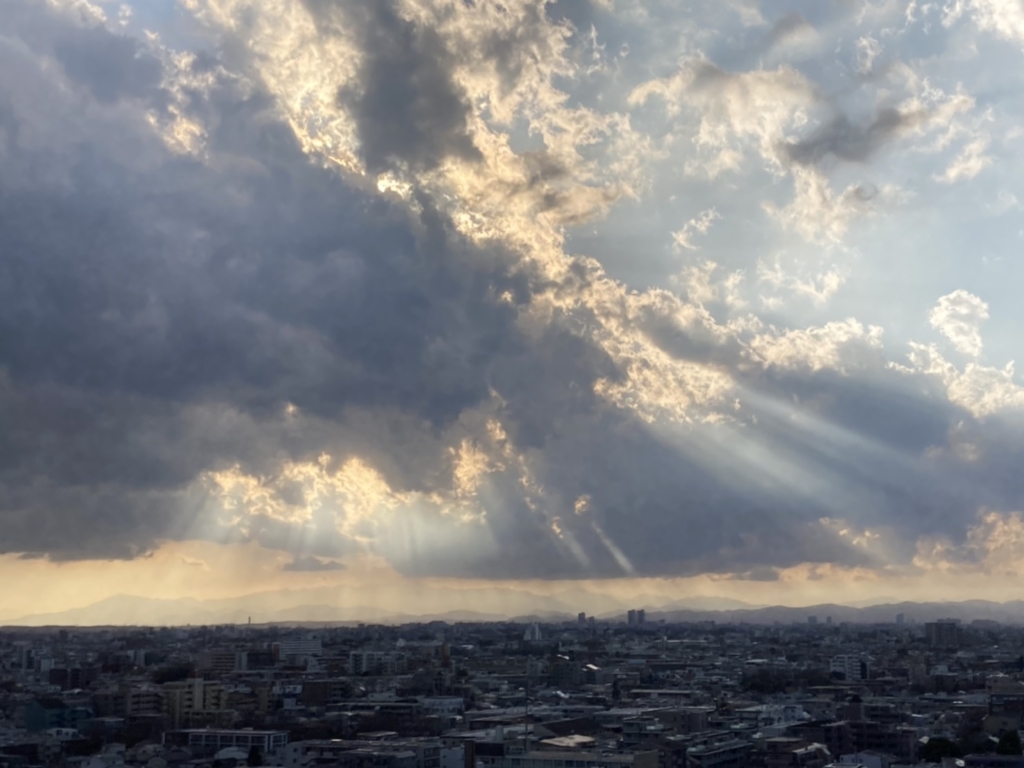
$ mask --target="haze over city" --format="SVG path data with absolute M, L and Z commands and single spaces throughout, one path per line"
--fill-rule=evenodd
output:
M 1024 7 L 1016 0 L 557 0 L 0 0 L 0 599 L 0 624 L 101 624 L 377 620 L 467 612 L 503 617 L 801 606 L 1024 599 L 1024 381 L 1013 365 L 1021 353 L 1024 211 Z

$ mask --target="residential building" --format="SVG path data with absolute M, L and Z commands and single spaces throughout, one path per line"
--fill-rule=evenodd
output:
M 187 729 L 167 732 L 165 736 L 165 744 L 188 747 L 192 754 L 198 757 L 212 756 L 222 749 L 234 747 L 247 751 L 255 746 L 264 757 L 281 754 L 288 743 L 288 732 L 279 730 L 227 729 L 207 729 Z
M 183 681 L 166 683 L 162 686 L 164 697 L 164 711 L 169 717 L 173 728 L 179 728 L 201 721 L 205 722 L 211 720 L 223 721 L 215 713 L 227 712 L 227 694 L 224 688 L 218 683 L 200 678 L 190 678 Z

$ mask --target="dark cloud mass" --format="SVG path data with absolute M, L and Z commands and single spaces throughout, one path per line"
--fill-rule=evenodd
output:
M 640 325 L 667 355 L 734 372 L 750 413 L 731 425 L 653 426 L 595 395 L 596 382 L 623 382 L 625 374 L 606 350 L 579 332 L 581 318 L 555 311 L 545 328 L 527 333 L 518 321 L 537 293 L 553 290 L 534 269 L 500 244 L 475 245 L 459 234 L 437 202 L 417 191 L 411 203 L 372 193 L 306 157 L 267 93 L 222 74 L 207 91 L 189 91 L 180 108 L 207 130 L 202 157 L 169 150 L 142 115 L 171 116 L 161 63 L 132 40 L 21 1 L 10 2 L 0 55 L 0 549 L 56 559 L 141 556 L 163 539 L 196 536 L 261 543 L 294 554 L 285 571 L 317 571 L 342 567 L 335 559 L 361 550 L 353 529 L 405 574 L 502 578 L 688 574 L 715 570 L 763 580 L 798 562 L 872 563 L 872 555 L 831 534 L 820 519 L 846 517 L 899 530 L 907 541 L 924 531 L 949 532 L 983 497 L 976 489 L 993 481 L 992 504 L 1020 498 L 1014 461 L 970 466 L 921 460 L 958 422 L 978 431 L 974 441 L 1005 456 L 1020 456 L 1019 433 L 997 421 L 984 428 L 920 380 L 880 374 L 885 362 L 869 359 L 847 376 L 742 368 L 742 350 L 651 315 Z M 468 127 L 470 108 L 451 75 L 452 56 L 437 33 L 402 19 L 389 2 L 335 3 L 307 0 L 326 36 L 335 24 L 357 24 L 366 49 L 358 84 L 339 84 L 339 100 L 352 110 L 367 167 L 433 169 L 447 157 L 478 158 Z M 237 469 L 251 477 L 274 478 L 288 462 L 316 462 L 324 454 L 332 472 L 355 456 L 373 468 L 396 494 L 419 494 L 409 507 L 370 522 L 330 504 L 293 518 L 258 509 L 240 524 L 215 508 L 208 473 Z M 502 423 L 509 449 L 477 490 L 482 521 L 442 514 L 423 499 L 453 487 L 452 459 L 464 439 L 478 439 L 489 416 Z M 787 151 L 795 162 L 864 158 L 906 123 L 907 117 L 886 112 L 864 129 L 840 121 Z M 525 56 L 513 38 L 488 42 L 502 77 L 514 80 Z M 306 491 L 294 480 L 273 491 L 281 510 L 303 511 Z M 34 113 L 18 95 L 23 80 L 38 83 Z M 576 284 L 561 291 L 586 288 L 587 270 L 576 264 Z M 563 172 L 537 155 L 537 175 Z M 194 65 L 206 75 L 219 70 L 204 58 Z M 6 41 L 22 35 L 32 56 Z M 35 142 L 43 127 L 57 139 Z
M 346 408 L 393 408 L 412 415 L 428 429 L 442 427 L 488 394 L 483 365 L 507 343 L 516 310 L 487 298 L 496 291 L 523 297 L 527 278 L 514 273 L 502 253 L 472 250 L 451 233 L 444 219 L 427 208 L 418 220 L 379 198 L 370 198 L 308 162 L 262 96 L 244 97 L 224 86 L 197 107 L 218 113 L 209 141 L 210 152 L 250 158 L 226 173 L 170 153 L 152 136 L 144 150 L 160 164 L 139 172 L 90 146 L 71 147 L 64 172 L 71 183 L 48 184 L 53 154 L 47 148 L 5 156 L 0 191 L 0 346 L 4 371 L 4 476 L 9 520 L 41 511 L 70 520 L 32 539 L 4 537 L 7 548 L 103 555 L 125 552 L 123 539 L 138 539 L 140 548 L 171 532 L 173 496 L 203 471 L 239 462 L 255 471 L 269 471 L 267 453 L 305 456 L 326 446 L 314 441 L 261 447 L 253 434 L 227 418 L 220 424 L 194 420 L 188 408 L 227 408 L 247 414 L 248 429 L 257 432 L 288 403 L 322 419 L 339 419 Z M 89 497 L 96 485 L 134 511 L 130 517 L 108 510 L 109 527 L 72 503 L 74 487 Z M 28 486 L 59 490 L 64 499 L 54 510 L 28 492 Z M 130 501 L 135 492 L 158 494 L 152 503 Z M 29 129 L 14 114 L 10 119 L 13 134 Z
M 102 28 L 94 27 L 83 30 L 80 34 L 57 43 L 54 48 L 54 55 L 62 65 L 69 78 L 85 86 L 100 103 L 110 103 L 122 97 L 150 97 L 161 81 L 161 65 L 156 59 L 142 52 L 137 42 L 128 38 L 115 35 Z
M 399 17 L 391 0 L 337 3 L 310 0 L 309 6 L 329 30 L 331 21 L 356 25 L 366 44 L 359 82 L 341 87 L 338 99 L 350 106 L 355 117 L 365 160 L 370 169 L 380 169 L 397 160 L 417 169 L 434 167 L 448 155 L 477 160 L 481 156 L 468 132 L 467 123 L 471 108 L 451 77 L 451 56 L 435 30 L 416 25 Z

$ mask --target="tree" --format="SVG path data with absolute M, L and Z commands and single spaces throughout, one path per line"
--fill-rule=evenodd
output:
M 253 768 L 263 765 L 263 757 L 259 746 L 254 744 L 250 748 L 247 759 L 247 765 Z
M 962 757 L 962 752 L 955 743 L 947 739 L 939 737 L 929 739 L 927 743 L 922 746 L 919 756 L 921 760 L 925 762 L 938 763 L 945 757 Z
M 1004 733 L 1000 736 L 998 744 L 996 748 L 996 753 L 1002 755 L 1010 755 L 1021 756 L 1024 751 L 1019 734 L 1018 730 L 1012 730 Z
M 961 744 L 971 742 L 972 746 L 976 743 L 987 741 L 988 736 L 983 727 L 985 714 L 981 712 L 972 712 L 964 717 L 957 729 L 957 736 Z

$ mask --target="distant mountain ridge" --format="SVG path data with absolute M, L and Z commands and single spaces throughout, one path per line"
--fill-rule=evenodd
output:
M 355 593 L 334 587 L 274 590 L 222 599 L 199 600 L 188 598 L 173 600 L 131 595 L 116 595 L 86 606 L 63 611 L 0 619 L 0 625 L 33 626 L 64 624 L 71 626 L 133 624 L 169 625 L 246 623 L 251 616 L 253 623 L 319 622 L 338 623 L 365 622 L 392 623 L 415 620 L 483 621 L 522 617 L 524 621 L 551 622 L 575 618 L 581 610 L 601 618 L 618 615 L 628 607 L 643 607 L 649 610 L 697 609 L 703 610 L 763 607 L 724 598 L 697 596 L 677 598 L 642 593 L 623 600 L 577 585 L 563 586 L 546 595 L 519 586 L 490 585 L 447 591 L 432 590 L 420 595 L 399 584 Z M 415 616 L 397 607 L 412 602 L 419 607 Z
M 235 598 L 202 601 L 190 598 L 171 600 L 120 594 L 80 608 L 59 612 L 35 614 L 2 623 L 8 626 L 172 626 L 246 623 L 251 617 L 257 624 L 325 624 L 370 623 L 393 624 L 433 621 L 464 622 L 515 621 L 526 623 L 556 623 L 574 620 L 577 614 L 560 608 L 559 600 L 543 599 L 533 608 L 498 611 L 458 610 L 409 614 L 371 605 L 343 605 L 302 601 L 308 597 L 316 597 L 319 590 L 259 593 Z M 713 621 L 719 623 L 780 624 L 807 623 L 813 615 L 821 625 L 830 617 L 834 625 L 845 622 L 869 624 L 894 623 L 901 613 L 909 624 L 948 618 L 964 621 L 985 620 L 1008 624 L 1024 624 L 1024 601 L 997 602 L 981 600 L 954 602 L 902 602 L 858 607 L 833 603 L 802 607 L 780 606 L 755 606 L 723 598 L 689 597 L 646 609 L 648 624 L 663 620 L 671 623 Z M 601 620 L 625 621 L 625 610 L 602 612 Z M 477 596 L 477 602 L 486 598 L 486 593 Z
M 898 614 L 903 614 L 905 622 L 918 623 L 948 618 L 964 621 L 985 620 L 1008 624 L 1024 624 L 1024 601 L 1018 600 L 1003 603 L 981 600 L 970 600 L 957 602 L 904 602 L 880 604 L 861 607 L 833 604 L 825 604 L 803 607 L 774 606 L 768 607 L 718 611 L 677 610 L 648 613 L 648 621 L 663 619 L 670 622 L 716 621 L 723 623 L 782 624 L 807 623 L 813 615 L 821 625 L 830 617 L 834 624 L 846 622 L 869 624 L 895 623 Z

